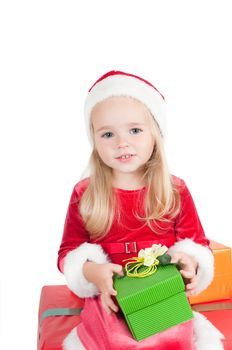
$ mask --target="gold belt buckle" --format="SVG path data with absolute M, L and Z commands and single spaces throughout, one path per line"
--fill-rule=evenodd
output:
M 137 253 L 137 243 L 135 242 L 125 242 L 125 250 L 126 254 L 135 253 Z M 130 251 L 130 244 L 134 245 L 133 246 L 133 251 Z

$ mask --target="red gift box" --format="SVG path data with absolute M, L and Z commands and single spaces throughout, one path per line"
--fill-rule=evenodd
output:
M 223 300 L 215 302 L 204 303 L 198 304 L 192 306 L 193 310 L 200 312 L 223 334 L 225 338 L 223 341 L 224 349 L 227 350 L 232 350 L 232 299 L 226 299 L 228 300 Z
M 43 286 L 41 293 L 39 310 L 38 331 L 38 341 L 37 350 L 62 350 L 62 344 L 64 339 L 68 334 L 80 321 L 80 313 L 84 303 L 84 299 L 79 298 L 69 290 L 67 286 L 63 285 L 55 285 L 51 286 Z

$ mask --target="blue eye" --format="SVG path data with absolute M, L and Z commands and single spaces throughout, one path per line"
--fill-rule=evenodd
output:
M 109 137 L 105 135 L 113 134 L 111 132 L 108 132 L 104 133 L 101 137 L 106 138 L 110 138 Z M 106 136 L 107 137 L 105 137 L 105 136 Z
M 133 128 L 130 130 L 134 130 L 135 131 L 134 134 L 138 134 L 138 133 L 142 132 L 142 129 L 138 128 Z

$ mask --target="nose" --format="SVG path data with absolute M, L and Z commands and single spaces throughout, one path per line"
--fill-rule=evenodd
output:
M 128 144 L 124 142 L 124 143 L 119 144 L 118 147 L 119 149 L 129 147 L 129 145 Z
M 124 148 L 129 146 L 128 142 L 126 138 L 127 137 L 119 136 L 118 135 L 117 142 L 117 147 L 120 148 Z

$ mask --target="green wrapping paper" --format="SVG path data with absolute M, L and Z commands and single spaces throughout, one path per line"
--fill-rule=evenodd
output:
M 122 277 L 114 276 L 114 287 L 117 291 L 116 299 L 123 313 L 129 328 L 134 338 L 138 341 L 165 330 L 171 327 L 189 320 L 193 318 L 193 314 L 185 293 L 185 286 L 182 278 L 175 265 L 167 265 L 165 266 L 159 266 L 156 272 L 152 275 L 142 278 L 135 278 L 126 276 Z

